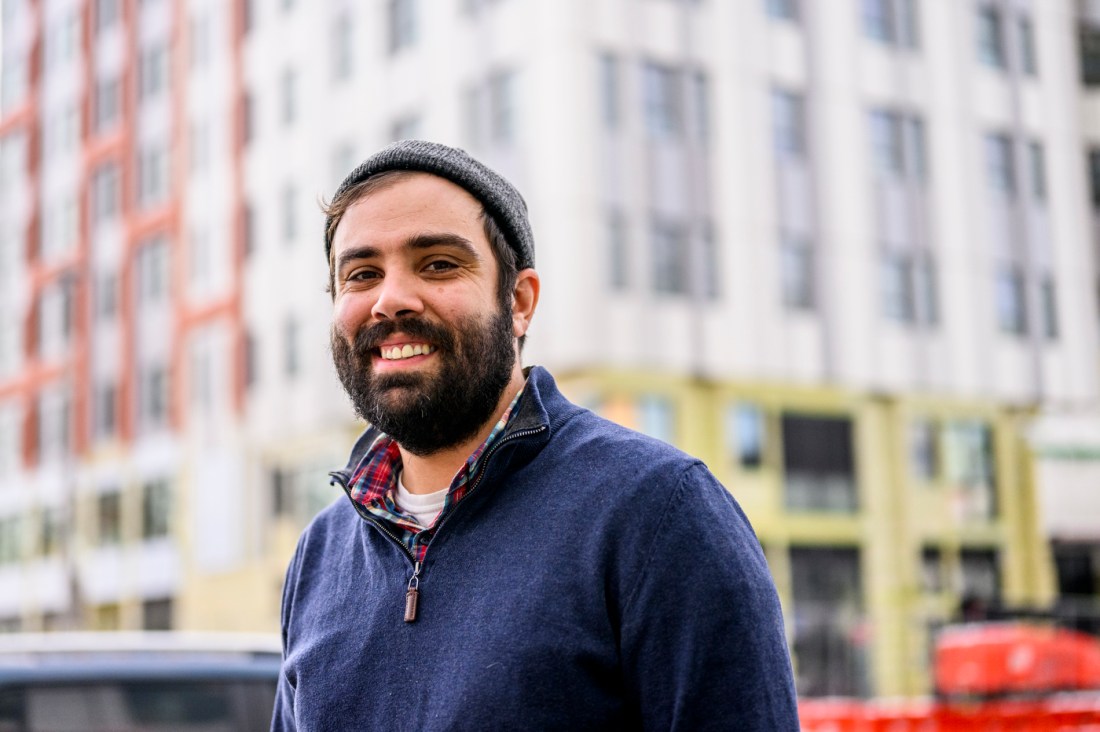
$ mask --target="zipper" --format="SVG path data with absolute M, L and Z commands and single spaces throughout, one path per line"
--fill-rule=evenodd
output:
M 342 487 L 359 516 L 373 525 L 396 544 L 408 558 L 413 566 L 413 573 L 407 584 L 403 620 L 407 623 L 413 622 L 417 619 L 421 579 L 422 560 L 417 560 L 412 551 L 381 521 L 371 514 L 360 504 L 352 498 L 345 474 L 340 471 L 333 471 L 328 475 Z M 496 451 L 509 442 L 537 434 L 546 430 L 546 424 L 538 427 L 521 430 L 504 437 L 494 444 L 482 458 L 482 467 L 464 497 L 464 502 L 480 484 L 489 466 L 489 461 Z M 435 529 L 436 537 L 447 522 L 458 510 L 458 506 L 454 506 L 450 513 L 445 516 Z M 426 559 L 427 548 L 423 554 Z

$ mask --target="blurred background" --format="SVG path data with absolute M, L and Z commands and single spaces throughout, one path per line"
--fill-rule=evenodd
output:
M 327 482 L 360 431 L 330 365 L 320 202 L 359 160 L 393 139 L 426 138 L 463 147 L 507 175 L 526 194 L 544 289 L 524 361 L 548 366 L 574 401 L 702 457 L 746 509 L 759 535 L 781 595 L 801 693 L 870 696 L 928 693 L 931 632 L 955 621 L 1030 615 L 1100 632 L 1100 2 L 1090 0 L 27 0 L 1 0 L 0 50 L 0 631 L 161 629 L 277 631 L 282 576 L 299 532 L 318 509 L 344 496 Z

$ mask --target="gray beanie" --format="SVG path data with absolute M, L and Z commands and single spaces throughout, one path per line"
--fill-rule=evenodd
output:
M 423 140 L 403 140 L 392 144 L 369 157 L 351 172 L 337 188 L 334 199 L 350 187 L 382 172 L 394 170 L 422 171 L 442 177 L 463 188 L 479 201 L 494 218 L 508 243 L 516 254 L 518 270 L 534 266 L 534 242 L 525 202 L 518 190 L 504 178 L 478 161 L 462 150 Z M 330 258 L 332 243 L 329 232 L 332 221 L 331 217 L 325 217 L 325 249 L 326 259 Z

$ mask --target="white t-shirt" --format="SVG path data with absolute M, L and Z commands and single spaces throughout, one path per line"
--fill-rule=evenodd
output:
M 397 504 L 403 510 L 413 515 L 421 526 L 428 528 L 434 524 L 444 505 L 447 494 L 449 490 L 449 486 L 437 491 L 426 494 L 418 494 L 410 493 L 404 486 L 401 473 L 399 473 L 397 487 Z

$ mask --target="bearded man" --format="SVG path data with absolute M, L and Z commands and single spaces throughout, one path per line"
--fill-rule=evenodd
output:
M 543 368 L 521 369 L 520 350 L 540 298 L 532 234 L 523 197 L 505 179 L 459 150 L 424 141 L 403 141 L 376 153 L 348 175 L 327 209 L 325 240 L 333 301 L 332 348 L 335 367 L 357 413 L 369 423 L 344 469 L 331 474 L 347 494 L 318 515 L 304 532 L 287 572 L 282 607 L 284 662 L 272 725 L 273 730 L 585 730 L 675 729 L 798 730 L 795 696 L 779 603 L 759 544 L 739 506 L 700 461 L 658 441 L 618 426 L 568 402 Z

